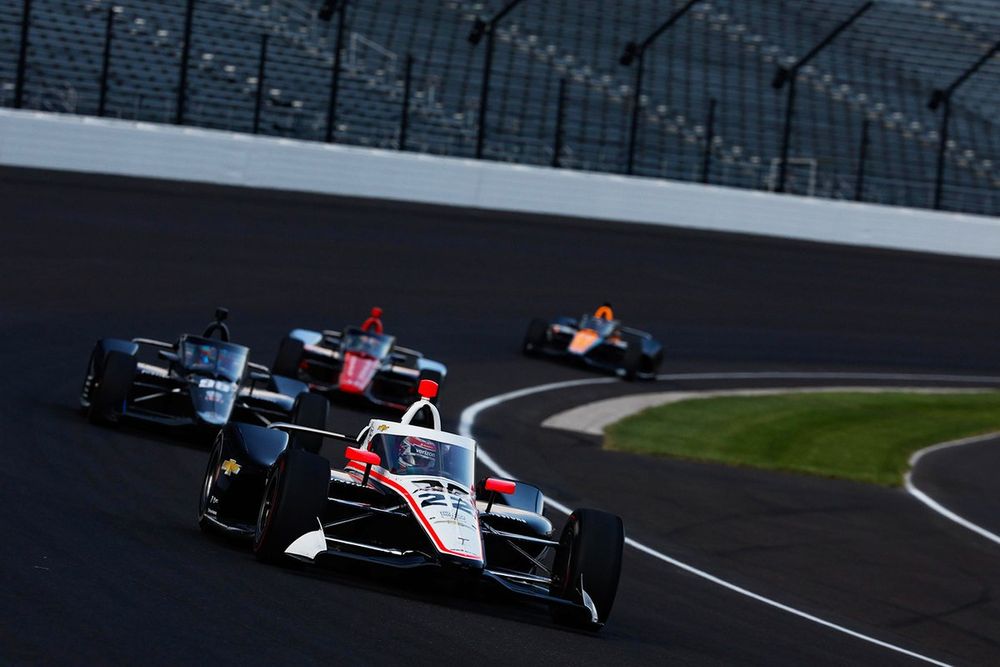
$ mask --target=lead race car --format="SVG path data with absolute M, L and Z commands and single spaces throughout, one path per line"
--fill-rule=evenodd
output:
M 216 312 L 216 318 L 200 336 L 184 333 L 173 343 L 145 338 L 121 339 L 105 338 L 98 341 L 91 354 L 80 397 L 81 407 L 92 422 L 110 424 L 132 420 L 174 427 L 188 427 L 213 432 L 233 419 L 266 424 L 279 420 L 287 420 L 313 428 L 325 428 L 329 402 L 324 397 L 308 393 L 308 387 L 300 381 L 272 374 L 266 367 L 249 362 L 249 348 L 229 342 L 230 333 L 225 321 L 229 312 L 221 307 Z M 301 433 L 299 443 L 317 451 L 323 438 Z M 154 351 L 161 364 L 139 360 L 144 351 Z
M 425 379 L 441 384 L 447 373 L 445 365 L 427 358 L 417 351 L 397 345 L 395 337 L 384 333 L 381 321 L 381 309 L 373 307 L 371 315 L 360 327 L 349 326 L 340 331 L 295 329 L 281 341 L 273 366 L 274 372 L 305 381 L 313 391 L 341 398 L 360 398 L 371 404 L 404 412 L 416 398 L 418 384 Z
M 649 333 L 623 326 L 614 316 L 609 303 L 605 303 L 592 314 L 586 313 L 578 318 L 563 316 L 550 321 L 539 319 L 532 320 L 523 341 L 522 350 L 526 355 L 558 357 L 567 359 L 622 376 L 627 380 L 642 379 L 654 379 L 663 358 L 663 345 Z
M 620 576 L 624 531 L 620 517 L 598 510 L 578 508 L 569 518 L 558 539 L 554 539 L 552 523 L 543 515 L 544 498 L 537 488 L 521 482 L 491 478 L 474 485 L 475 440 L 441 430 L 439 414 L 431 402 L 437 385 L 427 380 L 420 385 L 420 398 L 397 423 L 374 419 L 354 438 L 324 430 L 322 436 L 348 442 L 346 469 L 333 469 L 327 459 L 289 445 L 288 434 L 310 429 L 292 424 L 275 423 L 265 427 L 232 423 L 221 432 L 209 460 L 200 497 L 199 524 L 206 530 L 253 537 L 253 549 L 258 560 L 275 563 L 292 560 L 321 564 L 332 559 L 345 559 L 400 569 L 428 569 L 463 582 L 481 582 L 548 605 L 555 621 L 590 630 L 600 630 L 610 615 Z M 432 427 L 415 426 L 411 421 L 419 411 L 430 411 Z

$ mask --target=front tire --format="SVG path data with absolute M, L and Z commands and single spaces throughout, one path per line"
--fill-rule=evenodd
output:
M 296 397 L 291 414 L 291 421 L 297 425 L 320 430 L 326 430 L 329 402 L 325 397 L 307 392 L 302 392 Z M 317 455 L 322 447 L 323 436 L 316 434 L 291 432 L 290 437 L 290 445 L 294 448 L 302 449 Z
M 137 362 L 134 356 L 118 351 L 111 351 L 105 357 L 101 373 L 95 376 L 90 389 L 90 402 L 88 417 L 92 423 L 115 424 L 125 411 L 125 406 L 136 372 Z
M 628 345 L 623 358 L 622 366 L 625 379 L 629 381 L 634 381 L 637 377 L 641 369 L 643 353 L 643 339 L 636 336 L 627 336 L 625 339 Z
M 276 564 L 286 560 L 285 550 L 291 543 L 302 535 L 317 528 L 317 519 L 322 520 L 328 497 L 330 478 L 330 464 L 325 458 L 302 450 L 289 450 L 275 462 L 268 477 L 256 525 L 253 548 L 256 558 L 261 561 Z
M 623 524 L 620 517 L 606 512 L 590 509 L 577 509 L 569 518 L 562 532 L 555 556 L 550 594 L 579 604 L 582 600 L 581 585 L 596 607 L 598 617 L 596 622 L 578 609 L 570 609 L 560 606 L 553 606 L 551 610 L 553 619 L 558 623 L 589 630 L 598 630 L 607 622 L 616 594 L 620 576 L 624 538 Z
M 216 534 L 222 532 L 217 525 L 208 518 L 208 511 L 211 497 L 214 493 L 215 485 L 221 470 L 222 454 L 222 437 L 220 434 L 209 457 L 209 461 L 205 474 L 199 500 L 198 521 L 199 527 L 204 533 Z
M 533 355 L 539 353 L 545 345 L 547 331 L 549 326 L 547 322 L 536 318 L 531 321 L 523 341 L 522 348 L 522 352 L 526 355 Z

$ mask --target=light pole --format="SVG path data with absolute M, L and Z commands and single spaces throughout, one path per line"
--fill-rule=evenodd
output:
M 481 85 L 475 158 L 479 159 L 483 157 L 486 129 L 486 114 L 487 110 L 494 44 L 495 29 L 498 23 L 523 0 L 511 0 L 495 15 L 488 21 L 477 18 L 468 36 L 468 42 L 474 46 L 478 45 L 484 36 L 486 37 L 486 52 L 484 58 L 484 67 Z
M 943 110 L 939 134 L 940 136 L 934 199 L 934 209 L 940 209 L 943 193 L 943 181 L 951 111 L 951 97 L 956 90 L 991 58 L 1000 51 L 1000 42 L 998 42 L 958 77 L 946 89 L 936 89 L 933 93 L 928 105 L 931 110 L 937 110 L 938 106 L 943 106 Z
M 862 5 L 849 17 L 837 26 L 834 30 L 815 46 L 804 56 L 788 67 L 779 67 L 772 82 L 772 87 L 779 91 L 787 83 L 789 83 L 786 104 L 779 175 L 779 180 L 775 190 L 779 192 L 784 192 L 786 187 L 788 154 L 793 121 L 796 90 L 796 82 L 798 70 L 809 62 L 831 43 L 845 30 L 875 5 L 874 0 L 870 0 Z
M 700 0 L 689 0 L 686 4 L 673 13 L 667 20 L 651 33 L 640 43 L 630 42 L 626 44 L 622 55 L 618 60 L 622 66 L 629 66 L 637 60 L 637 65 L 634 82 L 627 164 L 627 173 L 631 175 L 634 169 L 634 159 L 639 118 L 639 109 L 643 76 L 645 50 L 662 34 L 668 30 Z

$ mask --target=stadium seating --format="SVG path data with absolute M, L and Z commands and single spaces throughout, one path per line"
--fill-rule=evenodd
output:
M 940 115 L 926 107 L 932 90 L 946 85 L 987 50 L 1000 34 L 1000 14 L 994 0 L 882 0 L 800 72 L 787 182 L 791 192 L 838 198 L 854 198 L 863 124 L 869 125 L 864 199 L 919 207 L 932 204 Z M 702 178 L 709 99 L 717 99 L 710 182 L 764 190 L 775 186 L 786 96 L 769 85 L 778 66 L 792 64 L 859 5 L 859 0 L 702 0 L 646 51 L 635 167 L 638 175 L 688 180 Z M 642 39 L 682 5 L 681 0 L 524 0 L 497 27 L 484 152 L 491 159 L 537 164 L 553 162 L 560 79 L 566 80 L 561 165 L 572 168 L 620 173 L 626 165 L 635 65 L 624 67 L 617 62 L 627 41 Z M 466 39 L 475 17 L 490 18 L 505 2 L 351 0 L 347 7 L 335 130 L 336 141 L 378 147 L 397 148 L 406 55 L 415 57 L 407 149 L 438 154 L 474 155 L 485 42 L 473 46 Z M 183 122 L 239 132 L 252 132 L 262 34 L 269 34 L 260 133 L 316 140 L 326 137 L 336 21 L 317 21 L 315 0 L 196 0 Z M 186 3 L 182 0 L 33 0 L 24 101 L 27 107 L 74 113 L 96 113 L 107 12 L 116 7 L 106 110 L 109 116 L 170 123 L 175 118 Z M 955 94 L 947 159 L 946 209 L 1000 214 L 1000 136 L 1000 59 L 994 59 Z M 0 1 L 0 104 L 12 104 L 21 19 L 21 0 Z

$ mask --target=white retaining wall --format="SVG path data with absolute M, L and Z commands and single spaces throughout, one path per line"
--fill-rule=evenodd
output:
M 792 196 L 643 178 L 578 172 L 300 141 L 192 128 L 26 111 L 0 110 L 0 161 L 2 165 L 133 176 L 430 203 L 506 211 L 538 213 L 762 235 L 844 244 L 1000 259 L 1000 218 L 956 214 Z

